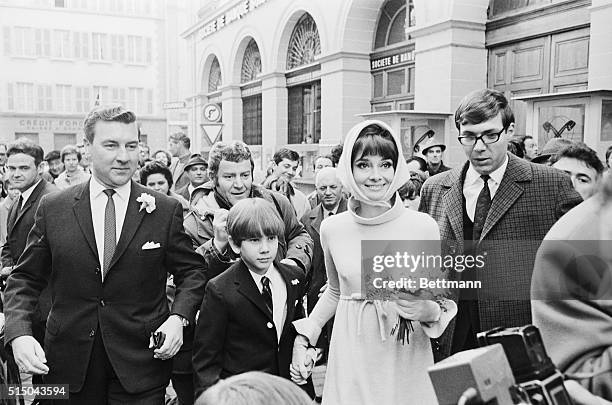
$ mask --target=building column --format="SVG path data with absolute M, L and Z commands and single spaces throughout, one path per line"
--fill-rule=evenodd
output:
M 231 85 L 223 87 L 221 96 L 222 106 L 222 113 L 223 131 L 222 140 L 225 142 L 230 142 L 234 140 L 242 140 L 242 102 L 240 86 L 234 85 Z
M 270 160 L 276 150 L 288 143 L 288 91 L 286 85 L 286 79 L 284 73 L 278 72 L 273 72 L 262 77 L 262 159 L 264 163 Z
M 612 66 L 612 49 L 610 46 L 610 40 L 612 37 L 612 24 L 609 23 L 612 21 L 612 1 L 608 0 L 592 0 L 592 4 L 590 8 L 590 21 L 589 66 L 588 89 L 612 89 L 612 71 L 609 67 Z
M 407 32 L 415 41 L 415 110 L 446 113 L 453 113 L 461 100 L 469 92 L 487 87 L 487 51 L 485 45 L 485 27 L 488 1 L 484 0 L 415 0 L 417 26 Z M 447 145 L 445 160 L 455 164 L 464 159 L 463 152 L 456 139 L 456 130 L 450 117 L 445 127 L 445 134 L 435 135 Z
M 372 90 L 372 77 L 370 71 L 369 54 L 364 54 L 340 52 L 321 59 L 321 138 L 319 142 L 322 145 L 335 145 L 342 142 L 349 129 L 362 120 L 358 115 L 370 112 L 370 102 Z

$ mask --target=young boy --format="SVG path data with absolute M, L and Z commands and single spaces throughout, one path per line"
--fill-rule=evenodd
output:
M 279 235 L 284 235 L 284 224 L 273 205 L 264 199 L 250 198 L 237 202 L 228 213 L 227 230 L 231 247 L 242 258 L 221 274 L 208 282 L 201 308 L 195 335 L 193 360 L 196 398 L 204 391 L 221 379 L 248 371 L 262 371 L 289 379 L 289 371 L 296 332 L 291 322 L 304 317 L 301 300 L 305 293 L 305 276 L 300 270 L 274 261 L 277 252 Z M 312 382 L 308 381 L 303 387 L 312 397 L 314 393 Z

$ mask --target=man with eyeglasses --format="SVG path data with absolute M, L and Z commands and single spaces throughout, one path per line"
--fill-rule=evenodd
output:
M 444 254 L 470 256 L 483 261 L 483 266 L 473 266 L 464 270 L 446 269 L 450 280 L 481 281 L 481 288 L 454 290 L 455 298 L 459 300 L 459 313 L 440 340 L 436 356 L 440 359 L 457 352 L 477 347 L 476 334 L 497 327 L 513 327 L 531 323 L 530 294 L 531 275 L 537 250 L 543 238 L 554 223 L 571 208 L 579 204 L 582 199 L 572 186 L 569 176 L 552 168 L 530 163 L 507 152 L 507 144 L 515 132 L 514 114 L 502 92 L 486 89 L 470 93 L 461 102 L 455 114 L 455 124 L 459 132 L 458 139 L 468 160 L 464 165 L 428 179 L 423 186 L 419 210 L 430 214 L 439 224 Z

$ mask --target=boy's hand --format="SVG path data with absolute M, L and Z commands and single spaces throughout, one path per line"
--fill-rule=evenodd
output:
M 316 357 L 316 349 L 309 347 L 307 338 L 301 335 L 297 335 L 294 343 L 292 361 L 290 368 L 290 375 L 293 382 L 299 385 L 306 384 L 307 380 L 312 372 Z

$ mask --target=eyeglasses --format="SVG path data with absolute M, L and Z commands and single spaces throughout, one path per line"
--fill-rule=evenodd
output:
M 458 139 L 461 144 L 465 146 L 472 146 L 476 144 L 480 140 L 485 144 L 491 144 L 496 142 L 500 139 L 501 135 L 507 128 L 505 127 L 500 130 L 500 131 L 496 133 L 482 134 L 479 136 L 475 136 L 471 135 L 467 136 L 459 136 Z

